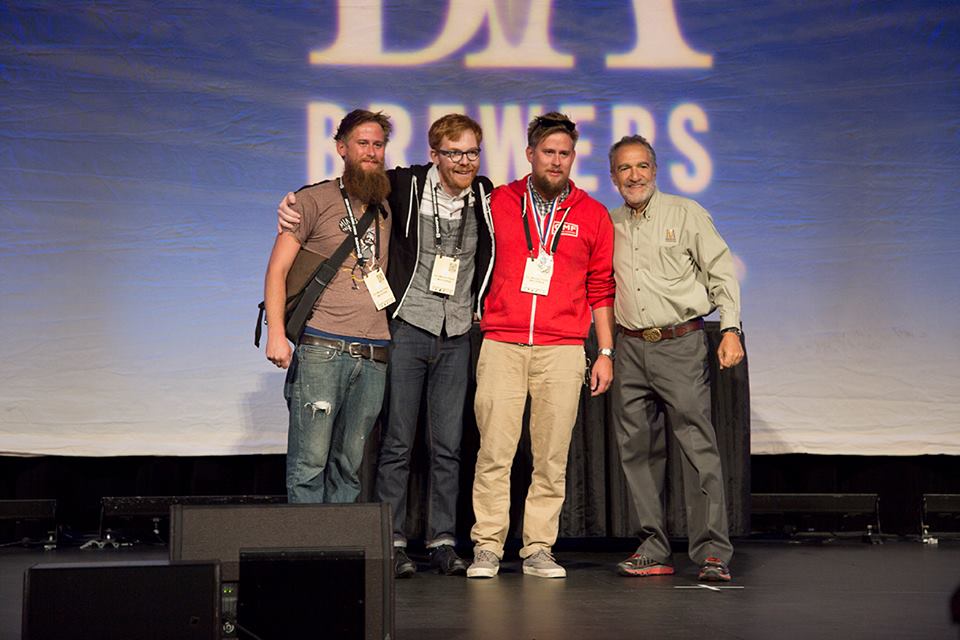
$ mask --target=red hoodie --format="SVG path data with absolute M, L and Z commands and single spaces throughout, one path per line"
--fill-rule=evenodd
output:
M 484 301 L 481 325 L 485 338 L 498 341 L 537 345 L 582 344 L 590 329 L 593 309 L 613 305 L 615 286 L 613 272 L 613 226 L 605 207 L 571 182 L 569 195 L 559 206 L 554 225 L 558 225 L 564 211 L 569 207 L 554 258 L 554 270 L 547 297 L 521 292 L 521 284 L 527 259 L 530 255 L 523 226 L 522 204 L 524 197 L 528 198 L 527 216 L 535 257 L 540 250 L 535 220 L 526 190 L 526 177 L 492 191 L 490 204 L 494 236 L 494 266 L 488 293 Z

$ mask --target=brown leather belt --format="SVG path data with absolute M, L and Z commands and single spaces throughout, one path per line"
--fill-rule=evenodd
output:
M 668 339 L 680 337 L 694 331 L 702 330 L 704 326 L 704 320 L 701 318 L 697 318 L 671 327 L 655 327 L 638 330 L 629 329 L 618 325 L 617 327 L 618 331 L 628 336 L 640 338 L 645 341 L 653 343 Z
M 326 347 L 348 355 L 355 358 L 369 359 L 378 362 L 384 363 L 388 362 L 388 348 L 384 346 L 376 346 L 369 344 L 324 338 L 308 334 L 303 334 L 298 343 L 308 345 Z

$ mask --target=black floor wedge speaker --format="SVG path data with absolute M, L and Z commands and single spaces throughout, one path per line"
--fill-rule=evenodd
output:
M 325 618 L 317 607 L 338 613 L 340 619 L 361 622 L 339 630 L 339 637 L 353 637 L 374 640 L 391 640 L 395 637 L 392 556 L 392 527 L 389 506 L 384 504 L 282 504 L 278 505 L 175 505 L 171 507 L 170 556 L 172 561 L 219 561 L 225 597 L 220 606 L 226 626 L 237 625 L 239 637 L 245 637 L 246 622 L 315 634 Z M 265 602 L 295 601 L 304 590 L 326 594 L 311 607 L 299 612 L 265 606 Z M 276 611 L 276 618 L 272 623 L 264 618 L 264 611 Z M 358 607 L 362 608 L 362 616 L 346 615 Z M 255 571 L 241 569 L 241 557 L 247 567 L 256 567 Z
M 171 563 L 170 562 L 77 563 L 40 564 L 25 571 L 22 628 L 22 639 L 27 640 L 129 640 L 133 638 L 148 640 L 212 640 L 220 638 L 220 603 L 218 566 L 212 562 Z

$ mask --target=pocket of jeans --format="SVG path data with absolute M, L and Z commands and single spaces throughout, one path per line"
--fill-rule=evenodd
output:
M 300 357 L 307 361 L 314 362 L 328 362 L 333 360 L 341 352 L 333 348 L 325 346 L 311 345 L 299 344 Z

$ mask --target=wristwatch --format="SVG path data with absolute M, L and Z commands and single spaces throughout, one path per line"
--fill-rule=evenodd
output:
M 728 327 L 722 330 L 721 331 L 721 335 L 725 333 L 730 332 L 735 333 L 738 337 L 742 337 L 742 331 L 737 327 Z
M 615 349 L 611 348 L 599 348 L 598 351 L 598 355 L 606 356 L 613 360 L 615 356 Z

